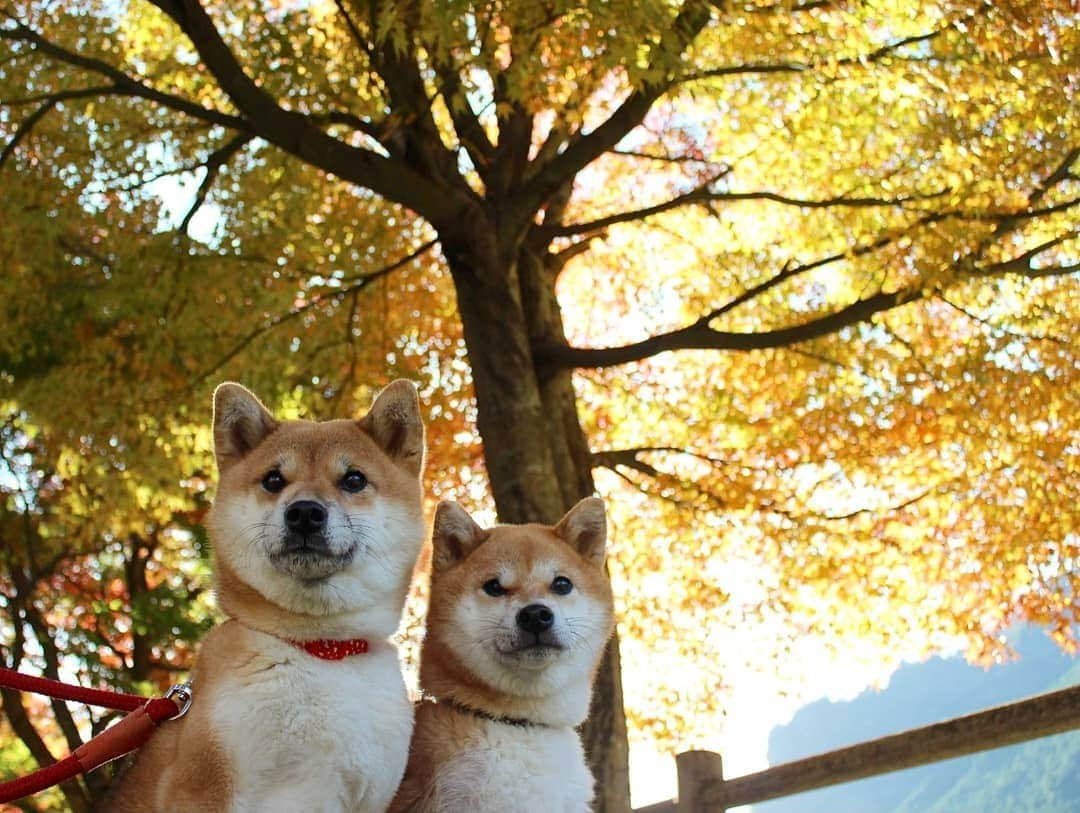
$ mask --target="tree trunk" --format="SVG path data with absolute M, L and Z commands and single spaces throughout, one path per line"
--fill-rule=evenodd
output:
M 501 522 L 554 522 L 579 499 L 594 493 L 589 447 L 578 418 L 572 375 L 567 371 L 541 376 L 531 352 L 534 345 L 566 341 L 554 289 L 554 276 L 537 253 L 524 250 L 520 245 L 500 246 L 491 239 L 498 227 L 480 228 L 468 239 L 442 243 L 453 276 L 477 400 L 478 424 L 492 491 Z M 591 768 L 597 783 L 596 813 L 629 813 L 628 756 L 617 640 L 613 639 L 603 659 L 583 737 Z
M 151 663 L 151 644 L 148 636 L 140 631 L 145 620 L 139 617 L 139 611 L 146 612 L 145 598 L 149 592 L 149 586 L 146 579 L 146 571 L 153 552 L 153 542 L 144 539 L 137 534 L 133 533 L 129 535 L 130 554 L 125 561 L 125 574 L 134 617 L 131 631 L 132 639 L 131 662 L 128 673 L 132 681 L 144 681 L 149 679 Z
M 628 744 L 621 677 L 621 663 L 617 631 L 609 643 L 595 681 L 588 719 L 582 730 L 584 744 L 592 773 L 596 781 L 597 797 L 594 806 L 595 813 L 627 813 L 631 810 L 629 782 Z
M 467 236 L 465 246 L 443 240 L 443 249 L 453 276 L 477 402 L 477 421 L 492 491 L 500 520 L 509 523 L 534 522 L 556 522 L 566 509 L 547 433 L 543 404 L 535 372 L 517 278 L 517 265 L 514 253 L 501 251 L 490 243 L 490 236 Z

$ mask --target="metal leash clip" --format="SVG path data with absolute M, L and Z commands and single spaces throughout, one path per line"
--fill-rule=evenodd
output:
M 165 694 L 165 697 L 179 703 L 180 705 L 180 710 L 173 719 L 178 719 L 186 714 L 190 707 L 193 695 L 191 683 L 187 682 L 171 686 Z

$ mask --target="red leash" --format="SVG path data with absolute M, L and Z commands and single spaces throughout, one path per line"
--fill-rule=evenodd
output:
M 27 776 L 0 784 L 0 804 L 28 796 L 94 769 L 141 746 L 161 722 L 182 716 L 189 708 L 191 701 L 191 689 L 189 684 L 179 684 L 170 688 L 164 697 L 149 699 L 137 695 L 85 688 L 0 668 L 0 687 L 36 693 L 55 698 L 129 712 L 122 719 L 75 750 L 72 754 Z

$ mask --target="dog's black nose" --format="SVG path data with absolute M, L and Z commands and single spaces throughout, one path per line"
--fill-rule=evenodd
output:
M 293 503 L 288 507 L 285 513 L 285 521 L 289 530 L 305 535 L 316 533 L 323 529 L 327 519 L 327 512 L 324 506 L 313 500 L 301 500 Z
M 548 606 L 541 604 L 532 604 L 526 606 L 519 611 L 516 617 L 517 625 L 525 631 L 537 634 L 550 630 L 554 623 L 554 614 Z

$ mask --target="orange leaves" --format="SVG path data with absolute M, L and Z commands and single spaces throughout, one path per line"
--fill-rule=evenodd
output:
M 105 586 L 104 595 L 110 609 L 120 609 L 121 605 L 114 601 L 127 596 L 127 585 L 120 578 L 116 578 L 109 581 Z

